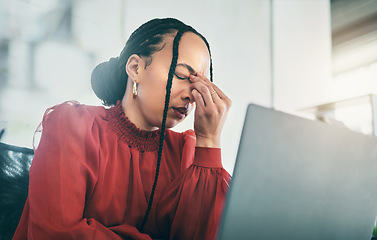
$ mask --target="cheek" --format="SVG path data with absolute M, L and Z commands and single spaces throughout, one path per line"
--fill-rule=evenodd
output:
M 165 99 L 165 95 L 162 91 L 155 88 L 149 88 L 142 96 L 142 105 L 147 108 L 147 110 L 150 114 L 155 115 L 161 115 L 159 114 L 163 112 L 164 103 Z
M 168 72 L 167 72 L 161 68 L 161 69 L 152 68 L 144 78 L 143 81 L 148 85 L 151 90 L 160 91 L 158 92 L 165 91 L 167 80 Z
M 173 80 L 171 88 L 170 97 L 170 102 L 173 98 L 174 100 L 176 96 L 178 91 L 177 88 L 175 80 L 173 78 Z M 166 92 L 166 89 L 163 91 Z
M 149 73 L 145 75 L 142 80 L 143 81 L 142 85 L 143 89 L 142 95 L 143 94 L 147 96 L 145 97 L 154 98 L 156 102 L 159 99 L 155 99 L 157 98 L 165 92 L 166 84 L 166 80 L 164 76 L 165 75 L 163 71 L 157 71 L 153 69 L 149 69 L 151 70 L 147 72 Z
M 162 114 L 164 106 L 165 98 L 166 81 L 164 81 L 160 76 L 159 78 L 150 76 L 148 79 L 143 79 L 146 81 L 144 81 L 142 86 L 140 86 L 140 97 L 142 101 L 142 105 L 148 113 L 148 115 L 152 115 L 150 116 L 156 115 L 160 116 Z

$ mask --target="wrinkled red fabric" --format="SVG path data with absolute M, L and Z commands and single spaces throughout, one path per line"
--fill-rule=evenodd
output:
M 215 148 L 195 147 L 195 134 L 191 129 L 181 134 L 167 129 L 163 151 L 159 178 L 149 219 L 142 233 L 138 230 L 146 210 L 154 179 L 158 148 L 159 130 L 152 132 L 140 130 L 124 116 L 120 101 L 116 106 L 109 108 L 82 105 L 75 102 L 67 102 L 46 110 L 42 123 L 42 137 L 36 150 L 30 171 L 29 193 L 20 222 L 13 239 L 150 239 L 154 238 L 173 239 L 214 239 L 219 225 L 230 176 L 221 166 L 221 149 Z

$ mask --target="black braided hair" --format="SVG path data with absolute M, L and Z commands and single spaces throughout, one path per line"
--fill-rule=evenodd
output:
M 171 90 L 173 77 L 177 63 L 178 57 L 178 50 L 179 42 L 184 32 L 181 30 L 176 33 L 173 43 L 173 56 L 169 71 L 167 84 L 166 87 L 165 104 L 163 114 L 160 137 L 159 141 L 158 158 L 157 162 L 154 182 L 148 203 L 148 207 L 146 212 L 141 226 L 139 231 L 142 231 L 146 223 L 153 203 L 154 195 L 159 175 L 160 164 L 162 156 L 164 138 L 165 134 L 166 123 L 168 107 L 169 106 Z
M 167 114 L 169 104 L 173 77 L 177 63 L 178 58 L 178 54 L 179 42 L 183 34 L 190 30 L 186 29 L 180 29 L 177 33 L 174 39 L 173 44 L 173 55 L 171 64 L 169 70 L 168 79 L 166 87 L 165 103 L 161 128 L 161 133 L 159 141 L 158 157 L 157 161 L 154 181 L 152 189 L 148 203 L 148 207 L 144 216 L 142 224 L 139 230 L 142 231 L 148 219 L 153 202 L 155 190 L 157 185 L 159 174 L 160 165 L 162 156 L 163 146 L 165 134 Z M 211 55 L 208 43 L 204 37 L 202 37 L 206 44 L 210 54 L 210 80 L 212 81 L 213 76 L 212 69 L 212 62 Z
M 165 136 L 167 113 L 170 100 L 170 96 L 173 78 L 178 58 L 178 54 L 179 42 L 182 36 L 186 32 L 193 32 L 202 38 L 208 49 L 210 57 L 210 80 L 213 81 L 213 75 L 212 58 L 209 44 L 204 36 L 199 33 L 193 28 L 176 19 L 170 18 L 154 19 L 142 25 L 136 30 L 131 35 L 119 57 L 110 59 L 108 62 L 101 63 L 93 70 L 91 79 L 92 87 L 97 97 L 101 99 L 104 105 L 109 106 L 114 105 L 123 98 L 126 88 L 128 77 L 125 70 L 125 66 L 129 57 L 134 54 L 145 57 L 151 57 L 156 52 L 162 50 L 165 45 L 163 43 L 166 37 L 177 32 L 174 38 L 173 45 L 173 56 L 169 71 L 166 89 L 165 102 L 160 134 L 158 156 L 154 181 L 148 203 L 148 206 L 141 225 L 138 229 L 142 232 L 147 221 L 152 207 L 156 186 L 157 187 L 164 140 Z M 151 59 L 146 65 L 145 68 L 151 63 Z

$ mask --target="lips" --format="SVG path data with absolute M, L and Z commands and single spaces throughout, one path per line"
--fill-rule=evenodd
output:
M 188 106 L 184 106 L 186 107 L 172 107 L 172 108 L 174 111 L 177 117 L 177 118 L 182 119 L 186 117 L 188 113 Z

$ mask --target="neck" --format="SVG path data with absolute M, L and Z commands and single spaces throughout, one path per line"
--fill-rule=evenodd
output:
M 152 126 L 146 123 L 145 119 L 142 116 L 141 108 L 138 101 L 137 97 L 133 99 L 133 94 L 126 90 L 125 96 L 123 97 L 122 102 L 122 108 L 125 115 L 136 127 L 142 130 L 149 131 L 153 131 L 158 130 L 158 127 Z M 127 89 L 129 89 L 128 86 Z

